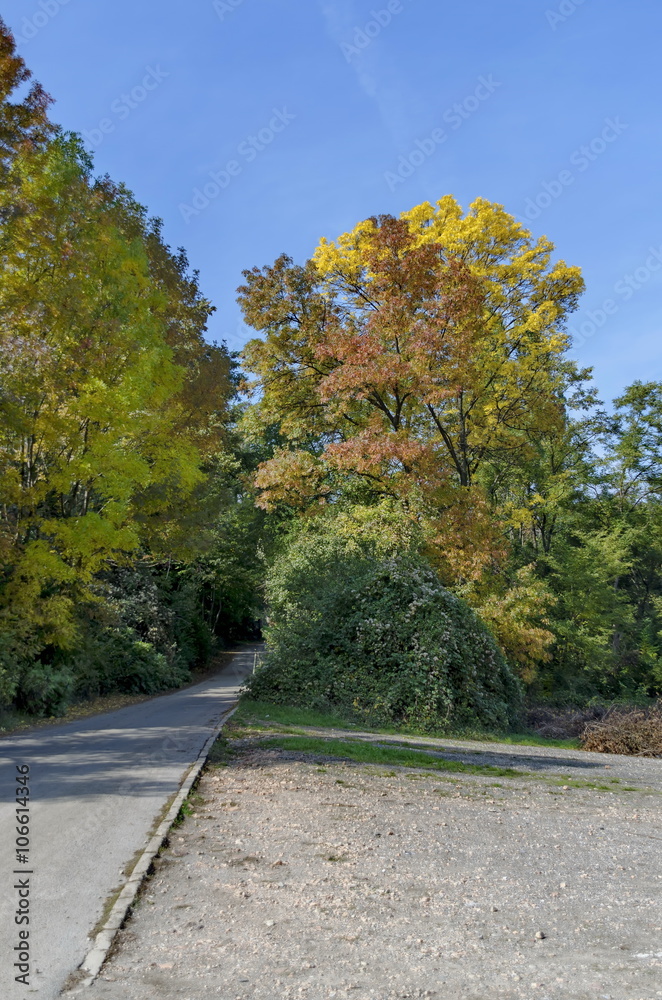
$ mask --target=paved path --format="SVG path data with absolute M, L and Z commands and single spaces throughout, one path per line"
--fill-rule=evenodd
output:
M 86 956 L 92 931 L 110 894 L 124 882 L 123 869 L 144 846 L 151 827 L 175 792 L 212 731 L 236 701 L 241 683 L 252 668 L 255 645 L 236 652 L 222 672 L 192 687 L 113 712 L 70 723 L 41 729 L 0 740 L 0 871 L 3 877 L 0 898 L 0 996 L 9 1000 L 35 993 L 44 1000 L 57 997 L 66 979 Z M 15 982 L 14 947 L 20 943 L 14 918 L 19 894 L 14 882 L 25 878 L 30 870 L 30 947 L 32 971 L 29 987 Z M 16 863 L 14 800 L 16 765 L 30 765 L 30 862 L 27 868 Z M 23 869 L 23 875 L 13 875 L 14 869 Z

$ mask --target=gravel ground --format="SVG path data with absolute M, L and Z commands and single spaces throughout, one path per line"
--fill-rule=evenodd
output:
M 660 762 L 533 748 L 456 744 L 453 753 L 471 761 L 539 769 L 533 778 L 490 778 L 349 763 L 260 748 L 256 740 L 242 741 L 231 765 L 208 769 L 201 782 L 196 812 L 176 829 L 98 981 L 83 994 L 93 1000 L 200 1000 L 208 996 L 232 1000 L 321 1000 L 334 997 L 367 1000 L 430 996 L 445 1000 L 546 1000 L 653 1000 L 662 997 L 661 825 Z M 577 759 L 585 766 L 571 770 L 573 778 L 616 777 L 639 786 L 638 791 L 562 788 L 538 772 L 569 773 Z

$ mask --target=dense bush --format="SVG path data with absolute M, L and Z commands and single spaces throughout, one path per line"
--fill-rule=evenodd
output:
M 35 630 L 31 633 L 16 626 L 0 631 L 0 705 L 13 703 L 16 708 L 36 716 L 51 716 L 63 712 L 72 701 L 114 693 L 150 694 L 180 686 L 190 679 L 191 669 L 206 663 L 212 647 L 212 635 L 200 612 L 198 592 L 194 583 L 172 566 L 160 567 L 143 560 L 127 566 L 115 566 L 99 576 L 94 588 L 95 600 L 81 603 L 77 610 L 76 631 L 69 649 L 61 649 L 45 641 Z
M 92 697 L 113 692 L 150 694 L 178 686 L 190 679 L 190 669 L 205 663 L 211 649 L 211 633 L 200 617 L 194 585 L 172 567 L 163 568 L 143 562 L 109 570 L 98 584 L 99 601 L 82 609 L 79 640 L 74 650 L 62 657 L 75 678 L 73 693 L 79 697 Z
M 71 700 L 76 687 L 76 677 L 70 666 L 55 668 L 41 664 L 36 664 L 25 671 L 22 675 L 15 699 L 16 707 L 38 717 L 56 715 L 64 711 Z
M 493 638 L 466 603 L 442 587 L 435 573 L 414 554 L 380 557 L 373 546 L 330 535 L 303 532 L 271 569 L 267 587 L 269 618 L 265 664 L 248 683 L 252 697 L 311 707 L 331 706 L 354 712 L 367 722 L 409 724 L 426 730 L 450 724 L 503 727 L 513 722 L 520 705 L 520 687 Z
M 71 660 L 71 668 L 74 672 L 76 694 L 88 697 L 113 692 L 150 694 L 186 683 L 190 676 L 187 664 L 172 651 L 169 656 L 157 651 L 150 643 L 140 640 L 132 630 L 124 628 L 111 630 L 89 639 L 84 648 Z

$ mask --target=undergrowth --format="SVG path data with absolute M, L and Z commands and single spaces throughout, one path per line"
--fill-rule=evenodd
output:
M 402 726 L 390 726 L 371 728 L 359 723 L 356 718 L 335 713 L 278 704 L 243 696 L 233 721 L 258 727 L 263 724 L 266 728 L 273 726 L 297 726 L 351 730 L 381 733 L 391 735 L 406 735 L 499 742 L 517 745 L 551 746 L 563 749 L 578 749 L 580 744 L 578 739 L 555 739 L 528 732 L 493 732 L 476 729 L 451 727 L 422 733 L 414 727 Z

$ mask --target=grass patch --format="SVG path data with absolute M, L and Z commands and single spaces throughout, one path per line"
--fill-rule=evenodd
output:
M 423 768 L 427 770 L 438 770 L 483 775 L 522 778 L 522 773 L 513 769 L 494 766 L 469 764 L 432 757 L 429 753 L 396 746 L 392 747 L 379 746 L 369 743 L 318 737 L 283 736 L 270 738 L 260 741 L 261 746 L 289 751 L 336 756 L 362 763 Z
M 172 824 L 171 829 L 175 829 L 182 825 L 185 820 L 196 812 L 199 808 L 205 804 L 205 800 L 203 796 L 195 792 L 191 792 L 187 798 L 182 803 L 177 815 Z
M 259 740 L 260 746 L 287 751 L 336 757 L 370 765 L 407 767 L 436 772 L 440 771 L 481 776 L 514 778 L 525 781 L 532 780 L 562 788 L 606 791 L 615 792 L 613 785 L 587 779 L 579 779 L 568 776 L 549 775 L 506 767 L 465 763 L 433 756 L 435 751 L 428 752 L 411 749 L 397 745 L 389 746 L 354 740 L 308 736 L 300 737 L 282 735 Z M 617 790 L 640 791 L 645 789 L 629 788 Z M 494 783 L 489 787 L 503 787 L 498 783 Z M 336 784 L 348 784 L 337 779 Z M 608 779 L 617 783 L 620 779 Z M 390 772 L 390 776 L 395 776 L 396 772 Z
M 250 723 L 255 729 L 255 723 L 264 723 L 268 722 L 272 724 L 302 726 L 314 726 L 328 728 L 359 728 L 355 721 L 342 716 L 309 709 L 281 705 L 263 701 L 253 700 L 245 697 L 241 699 L 232 721 Z
M 471 729 L 430 731 L 423 733 L 407 726 L 373 727 L 356 719 L 334 713 L 277 704 L 243 697 L 233 719 L 239 724 L 244 723 L 254 729 L 267 729 L 274 726 L 302 726 L 322 728 L 351 729 L 389 735 L 408 735 L 452 739 L 476 740 L 482 742 L 497 742 L 516 745 L 547 746 L 563 749 L 580 749 L 580 741 L 575 739 L 556 739 L 543 737 L 531 732 L 507 733 L 494 733 Z
M 192 815 L 194 808 L 186 799 L 182 804 L 172 824 L 171 830 L 179 828 L 188 817 Z
M 228 766 L 235 755 L 226 736 L 219 736 L 210 749 L 207 759 L 207 764 L 218 767 Z

